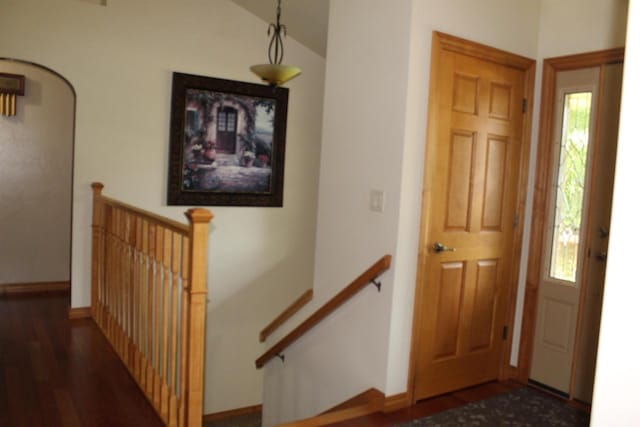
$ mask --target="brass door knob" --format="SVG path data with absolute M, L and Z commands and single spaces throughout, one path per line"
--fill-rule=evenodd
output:
M 455 252 L 456 249 L 451 247 L 448 247 L 439 242 L 435 242 L 433 246 L 433 248 L 434 252 L 438 253 L 445 252 Z

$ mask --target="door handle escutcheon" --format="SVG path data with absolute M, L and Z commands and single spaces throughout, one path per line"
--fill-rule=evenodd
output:
M 455 252 L 456 249 L 454 248 L 448 247 L 439 242 L 435 242 L 433 246 L 433 248 L 434 252 L 438 253 L 445 252 Z

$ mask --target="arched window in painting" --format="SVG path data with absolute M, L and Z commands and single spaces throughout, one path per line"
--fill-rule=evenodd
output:
M 237 119 L 238 121 L 237 110 L 232 107 L 226 106 L 228 107 L 223 107 L 218 110 L 216 124 L 217 131 L 216 140 L 216 150 L 220 152 L 229 153 L 236 153 Z

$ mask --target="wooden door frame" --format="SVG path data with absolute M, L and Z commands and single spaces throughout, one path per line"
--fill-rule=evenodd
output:
M 427 134 L 425 156 L 425 171 L 423 181 L 423 195 L 421 216 L 420 245 L 417 262 L 418 267 L 415 291 L 413 320 L 407 391 L 407 403 L 415 403 L 416 366 L 421 322 L 423 314 L 419 309 L 426 284 L 425 270 L 426 258 L 429 254 L 428 249 L 424 244 L 428 238 L 428 233 L 430 210 L 429 202 L 430 196 L 430 187 L 435 169 L 432 164 L 437 137 L 438 110 L 437 103 L 439 92 L 437 77 L 442 53 L 448 51 L 514 68 L 524 72 L 524 93 L 528 106 L 524 114 L 522 126 L 522 142 L 517 190 L 516 211 L 518 222 L 513 234 L 514 260 L 516 261 L 511 269 L 507 295 L 507 317 L 504 321 L 508 328 L 508 338 L 504 341 L 501 357 L 500 378 L 504 379 L 513 373 L 509 370 L 509 351 L 511 347 L 514 318 L 516 289 L 519 270 L 523 232 L 523 223 L 531 142 L 532 110 L 536 61 L 525 57 L 440 32 L 434 31 L 432 38 Z
M 528 263 L 526 276 L 525 295 L 518 362 L 514 377 L 519 381 L 526 383 L 530 375 L 533 352 L 539 287 L 542 276 L 542 261 L 544 246 L 544 229 L 549 200 L 549 175 L 553 172 L 551 162 L 553 155 L 553 126 L 555 110 L 555 102 L 556 76 L 558 72 L 563 71 L 594 67 L 603 67 L 608 64 L 613 64 L 623 62 L 624 56 L 624 47 L 600 51 L 545 59 L 543 65 L 543 75 L 540 120 L 534 188 L 534 194 Z M 580 313 L 584 298 L 584 286 L 580 289 L 579 306 Z M 581 317 L 579 314 L 576 328 L 576 332 L 580 329 Z M 575 381 L 572 372 L 571 385 Z M 589 214 L 586 226 L 589 226 Z M 596 122 L 596 135 L 598 125 Z

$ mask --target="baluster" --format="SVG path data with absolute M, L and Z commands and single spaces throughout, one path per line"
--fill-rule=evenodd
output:
M 134 285 L 133 294 L 134 298 L 133 311 L 133 345 L 134 351 L 133 355 L 134 377 L 140 386 L 141 383 L 141 373 L 140 369 L 141 363 L 141 329 L 140 318 L 141 314 L 142 264 L 142 255 L 141 251 L 142 243 L 142 218 L 136 215 L 135 217 L 134 256 Z
M 97 311 L 98 326 L 104 331 L 105 325 L 106 293 L 107 267 L 107 239 L 105 222 L 106 212 L 106 208 L 105 204 L 101 202 L 100 205 L 101 225 L 99 251 L 100 249 L 100 260 L 98 269 L 100 278 L 99 281 L 98 293 L 99 305 Z
M 182 287 L 180 301 L 181 305 L 180 316 L 180 346 L 179 350 L 178 395 L 179 399 L 178 414 L 178 423 L 179 427 L 183 427 L 186 422 L 186 377 L 187 373 L 188 341 L 187 336 L 188 332 L 187 328 L 189 308 L 188 304 L 189 298 L 188 299 L 189 281 L 188 277 L 190 262 L 190 258 L 189 247 L 190 249 L 189 237 L 182 237 L 182 246 L 181 250 L 182 256 L 181 275 Z
M 115 219 L 114 210 L 110 205 L 107 212 L 108 226 L 108 257 L 109 255 L 108 266 L 107 293 L 106 316 L 107 322 L 105 326 L 108 340 L 114 345 L 113 327 L 114 321 L 114 299 L 113 295 L 114 291 L 114 277 L 116 273 L 115 266 L 116 268 L 116 257 L 114 233 L 114 223 Z
M 123 210 L 124 230 L 123 240 L 125 267 L 123 272 L 124 274 L 124 279 L 123 283 L 125 288 L 123 293 L 124 305 L 123 303 L 124 315 L 124 326 L 123 330 L 124 346 L 124 359 L 126 364 L 130 371 L 132 366 L 130 357 L 131 353 L 131 307 L 132 275 L 132 248 L 130 240 L 131 230 L 131 215 L 127 212 Z
M 118 250 L 119 254 L 118 258 L 119 262 L 118 269 L 119 274 L 117 284 L 117 303 L 118 319 L 117 338 L 119 352 L 121 359 L 126 360 L 124 349 L 124 304 L 126 268 L 126 257 L 124 241 L 124 216 L 122 210 L 118 208 Z
M 131 280 L 132 262 L 131 264 L 132 250 L 130 242 L 131 224 L 131 217 L 127 212 L 123 210 L 123 255 L 124 259 L 123 278 L 123 329 L 123 359 L 128 369 L 131 370 L 130 356 L 131 342 L 131 320 L 130 316 L 131 298 L 131 291 L 132 285 Z
M 168 229 L 164 229 L 164 236 L 163 271 L 163 292 L 162 315 L 163 319 L 162 328 L 162 362 L 160 371 L 162 380 L 161 395 L 161 413 L 164 420 L 168 420 L 169 405 L 168 392 L 168 371 L 169 325 L 170 314 L 169 310 L 170 304 L 171 278 L 171 273 L 170 269 L 171 265 L 172 245 L 172 232 Z
M 146 391 L 151 402 L 153 399 L 153 394 L 154 378 L 153 374 L 154 358 L 154 312 L 153 307 L 156 287 L 154 279 L 155 275 L 154 269 L 155 265 L 154 259 L 156 248 L 156 225 L 152 223 L 148 223 L 147 250 L 148 260 L 147 281 L 148 285 L 147 306 L 146 318 L 147 332 L 147 361 L 146 384 Z
M 156 274 L 155 279 L 155 290 L 156 296 L 154 314 L 155 323 L 154 328 L 154 386 L 153 399 L 156 408 L 160 408 L 161 392 L 161 380 L 160 376 L 161 368 L 160 352 L 161 344 L 161 327 L 162 313 L 161 313 L 163 289 L 162 288 L 162 258 L 164 250 L 164 229 L 160 227 L 156 228 L 156 242 L 155 265 Z
M 173 233 L 171 276 L 171 331 L 170 329 L 171 345 L 169 355 L 170 366 L 169 371 L 167 384 L 169 385 L 170 402 L 169 407 L 169 425 L 173 427 L 177 425 L 177 402 L 176 398 L 177 388 L 177 341 L 178 329 L 177 325 L 178 319 L 178 309 L 179 281 L 181 246 L 181 237 L 178 233 Z
M 113 215 L 113 251 L 114 249 L 113 260 L 112 295 L 112 315 L 113 319 L 112 324 L 112 343 L 117 353 L 120 354 L 118 336 L 117 331 L 119 319 L 119 285 L 121 281 L 120 276 L 120 267 L 121 267 L 119 239 L 118 235 L 119 229 L 119 210 L 114 208 L 112 213 Z
M 146 389 L 146 375 L 148 350 L 147 343 L 148 326 L 147 321 L 147 300 L 149 293 L 149 289 L 147 280 L 148 270 L 148 224 L 146 220 L 141 219 L 140 230 L 140 278 L 139 317 L 140 333 L 139 337 L 140 367 L 140 386 L 144 392 Z
M 129 227 L 128 234 L 128 262 L 129 266 L 128 313 L 128 338 L 127 342 L 129 347 L 128 356 L 130 371 L 135 379 L 135 343 L 136 337 L 135 328 L 134 309 L 136 301 L 135 294 L 137 287 L 137 282 L 136 277 L 137 267 L 136 256 L 137 258 L 136 247 L 136 217 L 130 213 L 128 215 L 128 223 Z

